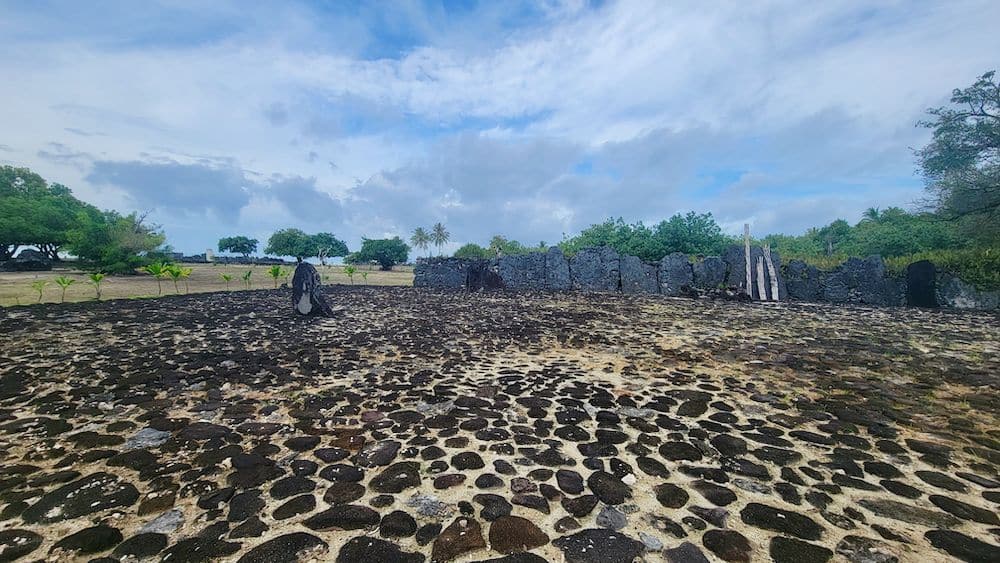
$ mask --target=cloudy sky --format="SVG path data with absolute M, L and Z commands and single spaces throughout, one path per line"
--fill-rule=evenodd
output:
M 910 149 L 926 143 L 928 132 L 914 126 L 927 107 L 945 104 L 952 88 L 970 85 L 979 74 L 1000 66 L 1000 1 L 674 1 L 410 2 L 208 2 L 0 1 L 0 163 L 28 166 L 101 208 L 150 211 L 179 251 L 202 252 L 222 236 L 244 233 L 262 240 L 281 226 L 333 232 L 355 249 L 363 237 L 406 236 L 416 227 L 443 221 L 452 233 L 452 248 L 501 233 L 528 243 L 553 242 L 612 215 L 651 223 L 685 210 L 710 211 L 732 233 L 749 221 L 756 232 L 798 233 L 841 216 L 854 221 L 867 206 L 911 205 L 922 193 Z

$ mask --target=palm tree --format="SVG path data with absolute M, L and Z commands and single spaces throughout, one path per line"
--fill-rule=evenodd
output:
M 106 276 L 104 273 L 97 272 L 89 274 L 90 283 L 95 287 L 96 295 L 96 299 L 100 301 L 102 290 L 101 285 Z
M 182 268 L 176 265 L 172 265 L 167 268 L 166 272 L 171 278 L 175 287 L 175 294 L 179 294 L 178 282 L 182 276 Z
M 154 276 L 157 282 L 158 288 L 158 295 L 162 295 L 161 278 L 168 273 L 168 268 L 163 262 L 157 262 L 148 265 L 143 269 L 148 273 Z
M 442 223 L 438 222 L 432 227 L 431 238 L 434 244 L 439 250 L 439 256 L 441 253 L 441 247 L 449 241 L 450 235 Z
M 349 278 L 351 286 L 353 284 L 353 277 L 357 271 L 356 267 L 352 265 L 349 265 L 344 267 L 343 271 Z
M 878 207 L 871 207 L 865 210 L 862 216 L 863 221 L 879 222 L 881 215 L 880 211 Z
M 423 227 L 419 227 L 414 230 L 410 240 L 415 248 L 426 250 L 428 248 L 431 241 L 431 236 Z
M 221 279 L 225 282 L 227 287 L 227 291 L 231 290 L 230 289 L 230 284 L 233 278 L 233 276 L 229 274 L 221 274 Z
M 43 292 L 45 288 L 49 282 L 45 280 L 37 280 L 32 282 L 31 286 L 34 290 L 38 292 L 38 303 L 42 303 L 41 302 L 43 296 Z
M 57 285 L 59 285 L 62 291 L 61 302 L 65 303 L 65 297 L 66 291 L 70 285 L 72 285 L 76 280 L 63 276 L 59 276 L 54 280 Z

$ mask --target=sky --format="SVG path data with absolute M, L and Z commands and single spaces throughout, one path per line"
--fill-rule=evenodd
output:
M 1000 3 L 993 0 L 903 1 L 828 0 L 682 1 L 655 0 L 302 2 L 178 1 L 0 1 L 0 164 L 25 165 L 100 208 L 145 212 L 165 229 L 170 245 L 187 253 L 203 252 L 223 236 L 246 235 L 262 240 L 284 226 L 334 233 L 356 250 L 362 238 L 408 237 L 414 228 L 444 222 L 452 236 L 446 251 L 499 234 L 531 244 L 556 242 L 610 216 L 650 224 L 686 211 L 711 212 L 727 232 L 736 234 L 749 222 L 755 234 L 798 233 L 841 217 L 855 222 L 866 207 L 915 206 L 923 194 L 912 151 L 928 142 L 929 130 L 915 126 L 928 108 L 946 104 L 951 91 L 1000 66 Z

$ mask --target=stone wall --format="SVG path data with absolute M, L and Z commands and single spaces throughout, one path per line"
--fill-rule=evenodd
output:
M 446 258 L 418 259 L 415 271 L 414 286 L 473 290 L 501 288 L 520 291 L 563 291 L 568 290 L 654 294 L 670 296 L 715 295 L 737 297 L 745 294 L 745 251 L 742 245 L 732 245 L 720 256 L 711 256 L 692 261 L 683 253 L 674 253 L 655 263 L 648 263 L 634 256 L 621 256 L 611 247 L 587 248 L 568 259 L 557 246 L 546 252 L 481 260 Z M 772 250 L 771 257 L 776 273 L 779 300 L 884 306 L 902 306 L 906 305 L 993 310 L 1000 308 L 1000 292 L 982 291 L 949 274 L 935 270 L 930 263 L 915 263 L 905 277 L 888 272 L 881 257 L 851 258 L 833 270 L 825 272 L 796 259 L 782 266 L 780 255 Z M 754 300 L 760 300 L 755 263 L 764 252 L 761 247 L 751 247 L 754 281 L 751 288 Z M 769 298 L 772 290 L 770 274 L 765 268 L 764 285 Z

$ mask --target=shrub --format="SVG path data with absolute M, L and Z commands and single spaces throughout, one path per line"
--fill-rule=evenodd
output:
M 1000 290 L 1000 248 L 974 248 L 957 250 L 938 250 L 923 252 L 906 256 L 886 259 L 887 267 L 890 271 L 899 274 L 905 273 L 907 267 L 912 263 L 923 260 L 930 260 L 938 269 L 952 274 L 982 290 Z
M 64 303 L 66 291 L 76 280 L 71 278 L 68 278 L 64 276 L 59 276 L 54 280 L 57 285 L 59 285 L 62 291 L 61 298 L 61 302 Z
M 101 285 L 106 276 L 103 273 L 97 272 L 89 274 L 89 278 L 90 282 L 95 288 L 96 296 L 97 301 L 101 299 L 101 294 L 102 290 Z

